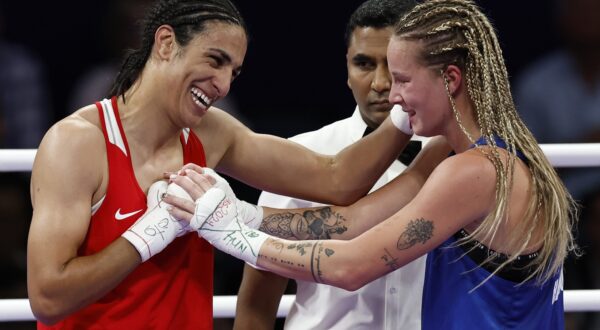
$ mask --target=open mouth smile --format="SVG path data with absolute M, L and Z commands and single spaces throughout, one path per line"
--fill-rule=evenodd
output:
M 208 107 L 212 100 L 207 96 L 199 89 L 195 87 L 192 87 L 190 93 L 191 91 L 193 101 L 200 107 L 205 109 L 208 108 Z

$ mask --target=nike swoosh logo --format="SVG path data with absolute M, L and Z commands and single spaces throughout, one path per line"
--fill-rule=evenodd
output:
M 123 220 L 132 216 L 142 211 L 142 209 L 133 212 L 122 214 L 120 212 L 120 207 L 115 214 L 115 219 L 118 220 Z

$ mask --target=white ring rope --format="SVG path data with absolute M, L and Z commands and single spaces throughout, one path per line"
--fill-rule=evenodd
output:
M 35 319 L 30 307 L 29 300 L 27 299 L 0 299 L 0 322 L 23 321 L 34 321 Z M 237 296 L 215 296 L 213 300 L 213 314 L 214 318 L 233 318 L 235 315 Z M 281 300 L 277 314 L 278 317 L 284 317 L 287 315 L 295 297 L 294 295 L 284 295 Z
M 33 163 L 37 150 L 38 149 L 5 149 L 0 151 L 0 172 L 23 171 L 31 171 Z
M 565 312 L 577 312 L 592 311 L 596 312 L 600 311 L 600 290 L 566 290 L 564 293 L 564 302 Z M 30 307 L 28 299 L 4 299 L 0 301 L 0 322 L 19 321 L 31 321 L 35 320 Z M 213 314 L 214 318 L 234 318 L 237 299 L 237 296 L 215 296 L 213 302 Z M 284 317 L 288 314 L 294 299 L 294 295 L 284 295 L 281 300 L 277 314 L 278 317 Z
M 546 155 L 550 162 L 555 167 L 595 167 L 600 166 L 600 143 L 580 143 L 578 144 L 541 144 L 540 146 Z
M 600 311 L 600 290 L 566 290 L 564 293 L 565 312 Z M 28 299 L 5 299 L 0 301 L 0 322 L 17 321 L 30 321 L 35 320 L 30 308 Z M 214 318 L 233 318 L 235 315 L 235 309 L 237 298 L 236 296 L 215 296 L 213 303 L 213 314 Z M 277 314 L 278 317 L 285 317 L 289 311 L 294 299 L 294 295 L 283 295 Z
M 600 143 L 580 143 L 578 144 L 541 144 L 540 146 L 554 167 L 591 167 L 600 166 Z M 30 171 L 37 151 L 36 149 L 4 149 L 0 151 L 0 172 L 23 171 Z
M 584 144 L 542 144 L 541 147 L 554 167 L 593 167 L 600 166 L 600 143 L 586 143 Z M 565 290 L 564 295 L 564 302 L 565 312 L 600 312 L 600 290 Z M 5 149 L 0 151 L 0 172 L 31 171 L 37 149 Z M 31 321 L 35 320 L 30 307 L 28 299 L 0 299 L 0 322 L 17 321 Z M 237 296 L 215 296 L 213 302 L 213 317 L 218 318 L 231 318 L 235 316 Z M 285 317 L 288 313 L 294 299 L 294 295 L 283 295 L 277 314 L 278 317 Z

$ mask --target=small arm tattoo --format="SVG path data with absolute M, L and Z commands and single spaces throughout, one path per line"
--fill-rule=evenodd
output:
M 275 238 L 267 242 L 267 244 L 273 246 L 274 248 L 275 249 L 281 253 L 281 252 L 284 248 L 284 244 L 285 245 L 281 240 Z
M 260 230 L 271 235 L 282 238 L 299 240 L 322 239 L 330 239 L 332 234 L 342 234 L 348 230 L 345 224 L 346 220 L 341 214 L 332 211 L 331 207 L 324 207 L 318 209 L 308 210 L 301 213 L 284 212 L 271 215 L 265 218 L 260 226 Z
M 384 249 L 385 253 L 381 258 L 389 268 L 393 271 L 399 269 L 400 267 L 397 262 L 397 258 L 393 257 L 391 253 L 386 249 Z
M 288 244 L 287 249 L 292 250 L 294 249 L 299 252 L 300 255 L 302 256 L 306 254 L 306 252 L 305 248 L 309 248 L 314 244 L 310 243 L 293 243 L 289 245 Z
M 432 221 L 421 218 L 420 219 L 412 220 L 407 225 L 405 230 L 400 236 L 397 243 L 397 250 L 403 250 L 407 249 L 418 243 L 424 244 L 426 242 L 433 236 L 433 232 L 434 226 Z
M 305 268 L 305 264 L 302 262 L 294 262 L 289 260 L 289 255 L 281 254 L 286 250 L 295 250 L 302 256 L 306 253 L 306 249 L 312 248 L 313 243 L 308 242 L 306 243 L 297 243 L 287 244 L 282 240 L 276 238 L 272 238 L 274 239 L 267 240 L 265 244 L 273 248 L 279 255 L 274 255 L 268 256 L 264 254 L 259 254 L 258 258 L 270 261 L 271 262 L 285 265 L 303 269 Z
M 311 255 L 311 264 L 310 262 L 311 269 L 311 273 L 315 283 L 320 283 L 320 282 L 317 277 L 318 270 L 315 269 L 315 257 L 315 250 L 316 250 L 318 245 L 320 245 L 320 242 L 316 242 L 313 246 L 312 252 Z
M 311 257 L 311 273 L 313 278 L 316 283 L 323 283 L 323 272 L 321 268 L 322 264 L 325 260 L 323 255 L 330 257 L 336 252 L 332 249 L 323 247 L 323 242 L 317 241 L 313 246 Z

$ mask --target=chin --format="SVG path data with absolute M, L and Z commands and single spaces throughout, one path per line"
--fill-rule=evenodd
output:
M 423 137 L 431 137 L 436 135 L 438 135 L 434 133 L 427 130 L 423 127 L 419 125 L 417 125 L 412 127 L 413 129 L 414 134 Z
M 179 123 L 184 126 L 181 128 L 192 128 L 197 127 L 200 123 L 203 117 L 203 115 L 199 115 L 195 113 L 183 113 L 180 118 L 181 122 Z

